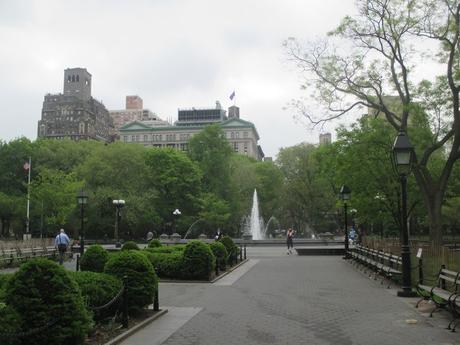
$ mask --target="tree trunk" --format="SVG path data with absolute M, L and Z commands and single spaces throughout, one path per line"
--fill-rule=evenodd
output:
M 435 197 L 431 199 L 429 204 L 427 208 L 428 210 L 429 231 L 432 244 L 435 246 L 442 246 L 442 237 L 443 233 L 442 222 L 442 199 L 443 198 L 439 197 L 440 192 L 437 192 Z

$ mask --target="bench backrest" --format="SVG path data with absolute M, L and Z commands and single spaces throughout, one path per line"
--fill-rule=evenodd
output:
M 452 271 L 442 267 L 440 271 L 439 270 L 438 282 L 438 286 L 442 288 L 443 289 L 447 289 L 449 286 L 449 290 L 452 290 L 452 292 L 456 293 L 459 291 L 460 281 L 460 272 Z

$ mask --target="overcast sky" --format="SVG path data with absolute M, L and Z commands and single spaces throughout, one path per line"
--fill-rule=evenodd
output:
M 22 136 L 35 140 L 44 94 L 62 92 L 64 68 L 85 67 L 92 75 L 92 95 L 103 102 L 109 110 L 125 108 L 125 95 L 137 94 L 143 98 L 145 106 L 165 119 L 177 119 L 177 108 L 198 107 L 213 107 L 217 99 L 226 108 L 234 103 L 228 98 L 234 89 L 241 118 L 255 123 L 261 139 L 260 143 L 266 155 L 275 157 L 281 147 L 288 147 L 304 141 L 318 143 L 319 130 L 311 131 L 295 121 L 292 111 L 282 109 L 292 99 L 300 96 L 298 76 L 285 59 L 282 43 L 286 38 L 313 39 L 322 37 L 337 25 L 344 16 L 354 12 L 354 0 L 171 0 L 119 1 L 110 0 L 47 1 L 0 0 L 0 40 L 2 45 L 0 57 L 0 102 L 1 108 L 0 139 L 7 141 Z M 322 131 L 334 131 L 331 125 Z

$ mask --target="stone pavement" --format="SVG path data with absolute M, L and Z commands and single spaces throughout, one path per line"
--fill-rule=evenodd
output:
M 448 322 L 447 312 L 435 313 L 433 320 L 419 313 L 414 307 L 415 299 L 403 299 L 396 297 L 396 289 L 390 289 L 371 279 L 340 257 L 286 255 L 285 250 L 279 247 L 271 248 L 249 247 L 248 254 L 251 258 L 251 264 L 246 264 L 231 274 L 226 283 L 215 284 L 165 283 L 160 284 L 160 305 L 165 306 L 175 306 L 164 317 L 163 325 L 156 321 L 124 341 L 122 345 L 153 344 L 183 345 L 230 344 L 339 344 L 343 345 L 354 344 L 372 345 L 387 344 L 423 345 L 427 344 L 460 344 L 460 333 L 453 333 L 444 329 Z M 412 319 L 418 320 L 416 324 L 406 323 Z

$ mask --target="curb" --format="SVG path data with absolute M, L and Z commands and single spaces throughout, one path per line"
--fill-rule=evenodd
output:
M 114 345 L 119 344 L 119 343 L 138 331 L 146 326 L 152 322 L 156 319 L 162 316 L 168 312 L 168 309 L 164 309 L 162 310 L 145 320 L 133 327 L 128 329 L 127 331 L 121 334 L 109 341 L 103 344 L 106 345 Z
M 163 283 L 188 283 L 192 284 L 199 283 L 206 284 L 213 283 L 230 273 L 234 270 L 238 268 L 245 263 L 249 261 L 249 259 L 245 259 L 238 264 L 216 277 L 212 280 L 161 280 L 158 282 Z

